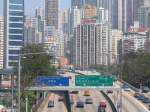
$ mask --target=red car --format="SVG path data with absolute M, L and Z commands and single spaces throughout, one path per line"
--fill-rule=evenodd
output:
M 101 101 L 99 107 L 104 108 L 106 108 L 107 105 L 105 101 Z
M 98 107 L 98 112 L 106 112 L 105 107 L 106 109 L 106 105 L 107 106 L 105 101 L 101 101 Z

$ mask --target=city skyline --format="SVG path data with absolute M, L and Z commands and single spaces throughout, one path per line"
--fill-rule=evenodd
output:
M 44 5 L 44 1 L 42 4 L 42 0 L 29 0 L 25 0 L 25 7 L 28 7 L 26 8 L 25 9 L 25 14 L 28 15 L 34 16 L 35 14 L 35 9 L 36 9 L 43 6 Z M 60 1 L 59 5 L 60 3 L 59 7 L 62 11 L 63 10 L 67 9 L 71 7 L 71 0 L 70 1 L 68 0 L 60 0 L 62 1 L 58 0 Z M 0 0 L 0 16 L 3 16 L 3 0 Z M 31 2 L 32 1 L 32 4 L 27 4 Z

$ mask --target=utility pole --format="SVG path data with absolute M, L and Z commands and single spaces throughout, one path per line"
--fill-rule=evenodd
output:
M 20 71 L 21 73 L 20 68 L 21 64 L 20 66 L 21 62 L 20 64 L 21 59 L 21 55 L 19 55 L 18 70 L 18 112 L 20 112 L 20 95 L 21 97 L 20 92 L 20 88 L 21 90 L 20 85 Z
M 14 97 L 14 77 L 11 73 L 11 88 L 12 92 L 11 90 L 12 94 L 11 97 L 12 95 L 11 101 L 12 99 L 12 105 L 11 103 L 12 108 L 11 106 L 11 112 L 13 112 L 13 108 L 14 102 L 13 103 Z
M 26 104 L 26 112 L 28 112 L 28 97 L 25 98 Z

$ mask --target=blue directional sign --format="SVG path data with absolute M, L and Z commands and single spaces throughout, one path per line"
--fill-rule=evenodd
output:
M 38 76 L 37 78 L 36 76 L 35 83 L 36 81 L 36 85 L 41 86 L 69 86 L 69 78 L 68 77 L 56 76 Z

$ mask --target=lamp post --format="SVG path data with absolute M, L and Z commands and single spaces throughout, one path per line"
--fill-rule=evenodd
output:
M 29 53 L 19 54 L 18 67 L 18 112 L 22 112 L 19 110 L 21 109 L 20 106 L 21 102 L 20 101 L 21 91 L 20 82 L 21 68 L 21 60 L 22 56 L 33 55 L 46 54 L 48 53 L 46 52 L 39 52 L 35 53 Z

